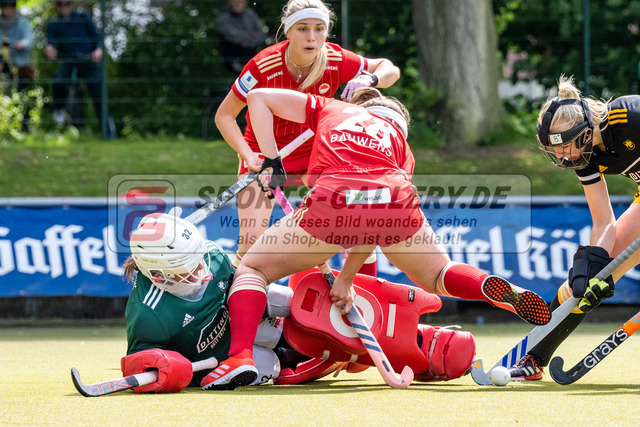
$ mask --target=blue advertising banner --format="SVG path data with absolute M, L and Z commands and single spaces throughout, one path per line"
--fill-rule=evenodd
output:
M 0 199 L 0 297 L 82 295 L 111 297 L 128 295 L 132 285 L 122 280 L 122 264 L 128 256 L 127 233 L 148 210 L 115 209 L 109 206 L 106 199 L 36 199 Z M 520 286 L 534 290 L 549 302 L 566 277 L 572 264 L 572 257 L 579 244 L 588 244 L 592 219 L 585 202 L 567 204 L 530 202 L 493 209 L 486 206 L 471 210 L 463 204 L 437 206 L 426 198 L 422 207 L 441 244 L 454 261 L 472 264 L 490 273 L 499 275 Z M 231 202 L 199 224 L 199 229 L 207 238 L 216 242 L 232 257 L 236 250 L 239 224 L 235 202 Z M 640 303 L 640 270 L 636 267 L 617 283 L 615 295 L 608 303 Z M 411 283 L 406 276 L 391 264 L 377 248 L 379 277 L 396 282 Z M 191 201 L 181 203 L 184 209 L 183 218 L 199 205 Z M 614 211 L 617 217 L 626 209 L 628 203 L 614 204 Z M 341 259 L 339 255 L 330 260 L 334 267 L 339 267 Z M 276 207 L 273 218 L 280 218 L 283 212 Z

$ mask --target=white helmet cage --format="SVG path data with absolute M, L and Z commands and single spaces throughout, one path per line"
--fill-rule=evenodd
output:
M 132 256 L 140 271 L 158 287 L 180 297 L 190 296 L 195 293 L 213 277 L 204 259 L 207 252 L 205 241 L 194 225 L 183 219 L 173 215 L 155 213 L 146 216 L 141 220 L 137 229 L 131 234 L 130 245 Z

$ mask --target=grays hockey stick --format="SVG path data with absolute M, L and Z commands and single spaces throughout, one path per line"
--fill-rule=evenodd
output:
M 409 386 L 413 380 L 414 376 L 413 370 L 409 366 L 405 366 L 399 376 L 394 372 L 388 359 L 371 330 L 356 307 L 354 305 L 346 316 L 384 380 L 388 385 L 394 388 L 405 388 Z M 275 197 L 286 215 L 292 213 L 293 209 L 281 189 L 278 186 L 273 192 Z M 318 267 L 323 274 L 330 287 L 334 284 L 335 277 L 328 264 L 325 262 Z
M 490 374 L 491 370 L 497 366 L 503 366 L 509 368 L 523 357 L 535 346 L 551 333 L 578 305 L 580 298 L 571 297 L 552 312 L 551 320 L 545 325 L 536 327 L 508 352 L 487 372 L 484 371 L 482 360 L 478 359 L 473 362 L 471 368 L 471 375 L 475 382 L 480 385 L 491 385 Z M 603 280 L 610 276 L 615 270 L 640 248 L 640 237 L 638 237 L 624 250 L 617 256 L 602 270 L 595 277 L 600 280 Z
M 158 375 L 157 371 L 150 371 L 142 373 L 96 383 L 92 384 L 84 384 L 81 382 L 80 375 L 75 367 L 71 369 L 72 381 L 77 391 L 85 397 L 96 397 L 105 395 L 153 383 L 158 380 Z M 192 362 L 192 368 L 194 372 L 209 369 L 217 368 L 218 362 L 214 356 L 200 361 Z
M 225 204 L 241 191 L 252 183 L 258 176 L 260 172 L 251 172 L 224 191 L 214 199 L 190 214 L 185 219 L 193 224 L 198 224 Z M 282 159 L 290 154 L 313 136 L 314 132 L 309 129 L 307 129 L 292 141 L 279 152 Z
M 592 369 L 610 353 L 617 348 L 640 328 L 640 312 L 638 312 L 620 327 L 592 351 L 573 367 L 566 371 L 563 370 L 564 359 L 558 355 L 552 359 L 549 366 L 549 371 L 554 381 L 560 384 L 565 385 L 571 384 L 581 378 Z

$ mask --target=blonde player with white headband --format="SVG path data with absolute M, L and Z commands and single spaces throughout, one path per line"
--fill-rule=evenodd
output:
M 335 17 L 332 11 L 320 0 L 291 0 L 284 6 L 280 28 L 288 39 L 263 50 L 248 62 L 217 111 L 215 121 L 223 137 L 237 153 L 240 161 L 238 174 L 239 178 L 251 171 L 259 171 L 262 165 L 262 159 L 251 121 L 247 112 L 247 126 L 243 134 L 236 120 L 246 105 L 248 92 L 258 88 L 283 88 L 332 98 L 342 84 L 347 83 L 340 97 L 349 100 L 356 88 L 369 86 L 383 88 L 391 86 L 400 77 L 400 71 L 392 62 L 385 58 L 372 59 L 363 57 L 327 41 Z M 241 258 L 262 233 L 266 230 L 274 203 L 253 184 L 238 196 L 238 214 L 240 222 L 238 249 L 233 265 L 237 266 Z M 308 141 L 282 161 L 289 176 L 288 186 L 300 186 L 307 171 L 313 141 Z M 278 148 L 283 147 L 305 131 L 307 126 L 276 117 L 274 125 L 275 135 Z M 375 258 L 372 258 L 363 273 L 375 275 Z
M 260 184 L 268 190 L 281 186 L 287 178 L 279 156 L 274 135 L 274 118 L 279 117 L 309 126 L 316 134 L 309 166 L 309 191 L 298 208 L 266 231 L 240 262 L 229 291 L 231 298 L 248 290 L 263 290 L 270 283 L 294 273 L 315 267 L 344 249 L 352 249 L 331 290 L 332 299 L 343 314 L 351 310 L 355 295 L 353 281 L 360 266 L 375 246 L 380 246 L 388 259 L 415 283 L 427 292 L 471 300 L 481 300 L 515 313 L 532 324 L 546 324 L 551 316 L 545 301 L 533 292 L 516 287 L 500 277 L 488 275 L 476 267 L 452 262 L 435 237 L 420 208 L 420 200 L 411 182 L 415 161 L 406 139 L 410 117 L 406 108 L 394 98 L 385 97 L 375 88 L 361 88 L 356 90 L 350 104 L 338 100 L 281 89 L 257 89 L 248 94 L 249 111 L 260 146 L 265 156 Z M 265 307 L 245 305 L 243 318 L 230 309 L 230 316 L 233 320 L 230 358 L 220 364 L 221 368 L 206 376 L 201 385 L 205 388 L 224 388 L 229 384 L 244 385 L 242 379 L 249 371 L 257 374 L 252 354 L 253 336 L 238 338 L 233 329 L 256 331 Z

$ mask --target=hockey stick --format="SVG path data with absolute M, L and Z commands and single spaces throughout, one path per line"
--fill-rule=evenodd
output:
M 192 224 L 198 224 L 230 200 L 241 191 L 252 183 L 258 176 L 260 172 L 251 172 L 224 191 L 214 199 L 184 218 Z M 284 158 L 311 138 L 315 134 L 309 128 L 279 151 L 281 158 Z
M 593 368 L 609 354 L 625 341 L 640 328 L 640 312 L 638 312 L 620 327 L 591 352 L 575 365 L 565 372 L 563 368 L 564 361 L 562 357 L 557 356 L 552 359 L 549 366 L 549 371 L 554 381 L 560 384 L 565 385 L 571 384 L 581 378 Z
M 475 382 L 480 385 L 491 385 L 490 373 L 493 368 L 499 366 L 503 366 L 509 368 L 528 353 L 532 348 L 540 342 L 562 322 L 571 312 L 579 304 L 580 298 L 571 297 L 560 306 L 553 311 L 551 319 L 546 325 L 536 327 L 508 352 L 487 372 L 484 371 L 482 360 L 478 359 L 474 361 L 471 367 L 471 375 Z M 613 272 L 616 269 L 640 248 L 640 236 L 623 251 L 617 256 L 602 270 L 594 277 L 600 280 L 603 280 L 610 276 Z
M 386 383 L 393 388 L 405 388 L 409 386 L 413 380 L 414 376 L 412 369 L 408 366 L 404 367 L 400 376 L 394 372 L 389 361 L 371 330 L 356 307 L 354 306 L 346 316 L 362 342 L 366 350 Z M 286 215 L 292 213 L 293 209 L 281 189 L 278 186 L 273 192 L 275 197 Z M 323 274 L 329 285 L 331 287 L 336 279 L 328 264 L 325 262 L 318 267 Z
M 74 366 L 71 370 L 71 375 L 74 386 L 79 393 L 86 397 L 94 397 L 101 396 L 153 383 L 158 380 L 158 375 L 157 371 L 150 371 L 142 373 L 96 383 L 92 384 L 82 384 L 79 373 Z M 194 372 L 209 369 L 217 368 L 218 362 L 214 356 L 200 361 L 192 362 L 192 368 Z

